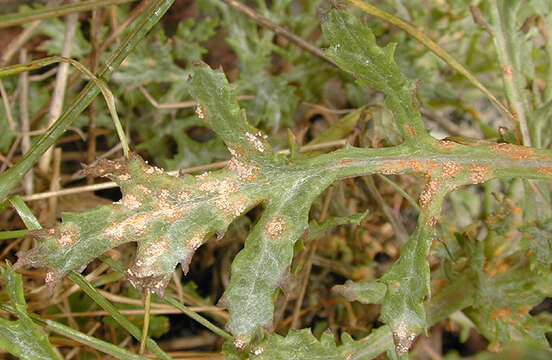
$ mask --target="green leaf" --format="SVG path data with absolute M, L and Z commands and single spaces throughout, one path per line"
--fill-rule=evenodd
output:
M 65 35 L 65 23 L 61 20 L 57 18 L 51 18 L 41 22 L 37 29 L 36 28 L 35 33 L 44 35 L 50 38 L 50 39 L 43 42 L 38 48 L 39 50 L 44 51 L 49 55 L 58 55 L 62 53 L 62 51 Z M 71 51 L 71 58 L 80 59 L 91 52 L 92 46 L 86 39 L 80 29 L 80 23 L 78 23 Z
M 350 301 L 358 301 L 364 304 L 381 304 L 385 296 L 388 287 L 382 283 L 374 281 L 366 281 L 354 282 L 349 280 L 343 285 L 336 285 L 331 290 L 337 292 Z
M 530 259 L 530 266 L 531 270 L 535 270 L 544 274 L 550 271 L 550 266 L 552 263 L 552 218 L 546 221 L 537 223 L 534 225 L 529 225 L 525 226 L 520 229 L 523 233 L 523 248 Z
M 236 174 L 231 174 L 228 170 L 215 176 L 206 176 L 198 179 L 191 176 L 179 179 L 170 176 L 160 169 L 148 165 L 136 155 L 132 155 L 129 162 L 100 161 L 97 165 L 86 170 L 88 174 L 110 177 L 120 185 L 123 193 L 122 201 L 113 205 L 106 205 L 80 213 L 62 213 L 63 223 L 55 229 L 34 231 L 32 235 L 42 240 L 39 246 L 22 255 L 18 261 L 17 266 L 30 265 L 50 268 L 46 282 L 53 283 L 71 270 L 80 269 L 107 250 L 133 240 L 138 243 L 138 252 L 134 265 L 125 273 L 135 285 L 152 290 L 161 295 L 177 263 L 182 262 L 185 270 L 195 250 L 201 245 L 208 234 L 225 230 L 231 220 L 253 206 L 259 201 L 251 191 L 239 192 L 241 181 Z
M 14 312 L 18 316 L 18 321 L 10 321 L 0 318 L 0 348 L 1 348 L 22 359 L 35 360 L 59 360 L 60 358 L 54 351 L 48 340 L 48 337 L 37 329 L 27 312 L 27 305 L 24 298 L 23 289 L 23 285 L 21 275 L 12 271 L 8 263 L 6 268 L 2 267 L 0 271 L 3 279 L 6 285 L 6 290 Z
M 375 37 L 369 28 L 347 12 L 334 10 L 328 16 L 322 27 L 324 34 L 331 44 L 325 54 L 335 60 L 340 67 L 354 76 L 360 85 L 373 88 L 382 92 L 386 95 L 385 105 L 393 112 L 397 124 L 401 133 L 405 139 L 415 139 L 417 143 L 427 135 L 423 121 L 412 100 L 414 87 L 414 83 L 403 75 L 393 59 L 396 44 L 389 44 L 385 47 L 379 47 L 376 43 Z
M 341 337 L 342 345 L 336 345 L 333 335 L 327 332 L 323 333 L 319 341 L 314 337 L 310 329 L 303 329 L 298 331 L 292 330 L 285 337 L 277 334 L 267 335 L 263 341 L 249 349 L 247 355 L 250 360 L 331 360 L 356 359 L 368 360 L 375 358 L 383 352 L 388 352 L 388 356 L 392 359 L 394 358 L 393 342 L 390 330 L 387 325 L 373 330 L 369 336 L 356 342 L 346 334 Z M 230 355 L 228 359 L 244 359 L 246 355 L 227 347 L 223 349 L 223 353 Z

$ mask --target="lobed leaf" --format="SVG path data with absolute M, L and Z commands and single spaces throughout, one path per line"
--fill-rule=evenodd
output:
M 407 140 L 416 138 L 417 142 L 428 136 L 421 116 L 413 102 L 414 83 L 403 75 L 394 60 L 395 44 L 389 44 L 382 48 L 377 45 L 374 35 L 368 26 L 361 24 L 359 20 L 346 12 L 333 10 L 322 26 L 324 34 L 330 42 L 330 46 L 326 52 L 342 69 L 352 74 L 360 85 L 377 89 L 386 95 L 385 104 L 393 113 L 402 135 Z
M 0 271 L 6 286 L 6 290 L 14 312 L 18 316 L 18 321 L 9 321 L 0 317 L 0 348 L 24 360 L 59 360 L 60 358 L 54 351 L 48 340 L 48 336 L 38 330 L 29 316 L 27 312 L 27 305 L 24 298 L 22 278 L 20 274 L 14 273 L 8 263 L 7 268 L 2 267 Z
M 341 345 L 336 345 L 333 335 L 327 332 L 322 334 L 320 340 L 316 339 L 310 329 L 290 330 L 286 337 L 276 334 L 267 335 L 263 341 L 249 349 L 248 353 L 244 354 L 236 353 L 233 349 L 226 348 L 224 352 L 228 355 L 227 359 L 241 359 L 247 357 L 253 360 L 341 360 L 369 360 L 375 358 L 383 352 L 387 352 L 389 358 L 394 359 L 393 341 L 389 327 L 383 326 L 373 330 L 369 336 L 356 342 L 347 334 L 343 334 L 341 338 Z

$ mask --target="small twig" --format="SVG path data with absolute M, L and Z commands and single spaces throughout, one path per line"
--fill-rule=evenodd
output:
M 287 39 L 301 48 L 321 59 L 337 68 L 339 68 L 336 62 L 332 59 L 324 55 L 323 51 L 317 47 L 307 42 L 303 39 L 283 27 L 273 23 L 256 12 L 256 11 L 240 2 L 235 0 L 223 0 L 228 5 L 244 14 L 258 24 L 267 28 L 279 35 Z
M 29 80 L 32 82 L 39 82 L 44 80 L 56 74 L 58 70 L 58 67 L 55 67 L 43 73 L 29 76 Z
M 84 192 L 101 190 L 105 189 L 114 188 L 118 186 L 115 182 L 105 182 L 103 183 L 83 186 L 59 190 L 55 192 L 46 192 L 23 196 L 22 199 L 26 201 L 31 201 L 43 199 L 53 196 L 60 196 Z M 194 167 L 168 172 L 169 175 L 175 176 L 180 174 L 196 172 L 225 167 L 228 161 L 222 161 L 215 163 Z M 303 152 L 335 147 L 342 147 L 346 142 L 346 140 L 338 140 L 330 142 L 312 145 L 303 146 L 299 151 Z M 281 154 L 290 154 L 288 149 L 277 152 Z
M 177 308 L 171 307 L 162 308 L 158 307 L 150 310 L 150 314 L 155 315 L 181 314 L 183 312 Z M 109 315 L 109 312 L 100 310 L 96 311 L 92 311 L 76 312 L 71 313 L 71 316 L 76 318 L 79 317 L 89 317 L 104 316 Z M 189 307 L 188 309 L 195 312 L 202 312 L 214 314 L 219 314 L 215 312 L 214 306 L 196 306 L 194 307 Z M 120 310 L 119 312 L 124 315 L 144 315 L 145 311 L 144 309 L 128 309 L 126 310 Z M 69 314 L 59 313 L 58 314 L 46 315 L 45 318 L 52 319 L 58 319 L 67 317 Z
M 11 107 L 9 101 L 8 96 L 2 81 L 0 80 L 0 92 L 5 110 L 9 128 L 13 132 L 15 132 L 15 126 L 14 121 L 12 116 Z
M 39 20 L 47 18 L 62 16 L 75 13 L 87 11 L 99 7 L 114 4 L 122 4 L 132 2 L 137 0 L 91 0 L 89 1 L 78 2 L 74 4 L 69 4 L 49 9 L 43 9 L 31 10 L 24 14 L 26 16 L 18 16 L 20 13 L 4 15 L 0 17 L 0 28 L 3 28 L 18 25 L 26 22 Z
M 90 166 L 94 161 L 96 156 L 96 139 L 97 105 L 97 101 L 95 98 L 89 106 L 88 142 L 87 155 L 87 162 Z M 99 66 L 99 59 L 100 55 L 99 51 L 100 25 L 100 21 L 99 10 L 96 9 L 92 11 L 91 32 L 91 42 L 92 46 L 91 61 L 92 72 L 97 74 Z M 87 184 L 94 184 L 94 176 L 87 176 Z
M 302 104 L 309 106 L 324 112 L 335 114 L 347 114 L 356 110 L 358 109 L 333 109 L 323 106 L 319 104 L 310 103 L 303 100 Z
M 61 156 L 61 148 L 55 148 L 53 159 L 53 168 L 50 185 L 50 191 L 55 191 L 59 190 L 60 184 L 60 178 Z M 51 197 L 48 201 L 49 204 L 48 209 L 49 210 L 48 217 L 48 223 L 52 226 L 56 223 L 57 203 L 57 197 Z
M 29 86 L 28 73 L 24 72 L 19 75 L 19 85 L 21 90 L 19 100 L 19 107 L 21 126 L 21 130 L 24 132 L 29 132 L 30 130 L 28 104 L 28 98 Z M 33 193 L 33 169 L 31 168 L 23 178 L 22 185 L 26 194 L 29 195 Z M 23 136 L 21 143 L 21 151 L 23 155 L 29 151 L 31 147 L 30 136 Z M 27 49 L 22 49 L 20 53 L 20 57 L 19 59 L 22 64 L 27 62 Z
M 177 270 L 181 268 L 178 268 L 178 269 L 174 271 L 172 276 L 177 292 L 179 302 L 182 303 L 184 302 L 184 293 L 181 281 L 179 274 L 180 274 L 180 271 Z
M 300 293 L 295 303 L 292 319 L 291 326 L 292 329 L 297 330 L 299 326 L 299 320 L 304 298 L 305 296 L 309 278 L 312 269 L 313 257 L 317 249 L 318 239 L 315 239 L 311 242 L 309 251 L 307 257 L 304 269 L 304 273 L 302 278 L 301 287 Z M 327 192 L 319 218 L 320 223 L 326 219 L 328 215 L 330 201 L 333 193 L 333 187 L 330 187 Z
M 21 33 L 17 35 L 17 37 L 10 42 L 7 47 L 4 51 L 0 59 L 0 67 L 4 66 L 9 63 L 11 59 L 31 37 L 36 29 L 37 29 L 41 22 L 42 21 L 38 20 L 30 23 Z
M 391 208 L 387 205 L 382 196 L 378 190 L 376 186 L 372 175 L 368 175 L 368 176 L 361 177 L 367 188 L 369 193 L 372 197 L 377 202 L 384 214 L 387 219 L 392 226 L 394 230 L 395 234 L 401 245 L 405 244 L 409 240 L 409 236 L 407 231 L 402 223 L 393 213 Z
M 149 328 L 150 317 L 151 305 L 151 292 L 149 291 L 148 290 L 145 296 L 144 312 L 144 318 L 141 337 L 140 342 L 139 351 L 139 355 L 143 355 L 145 351 L 146 345 L 146 341 L 148 336 Z
M 50 127 L 57 119 L 61 114 L 63 106 L 69 71 L 69 63 L 63 62 L 58 65 L 58 70 L 49 110 L 48 117 L 48 127 Z M 78 18 L 78 14 L 74 13 L 67 16 L 66 19 L 64 41 L 61 56 L 66 58 L 70 58 L 77 27 Z M 50 147 L 41 157 L 38 164 L 39 168 L 43 173 L 47 174 L 48 172 L 52 156 L 53 149 Z
M 151 4 L 152 0 L 143 1 L 135 8 L 132 11 L 124 21 L 119 25 L 117 23 L 117 8 L 114 4 L 110 8 L 110 13 L 111 27 L 114 29 L 111 33 L 102 43 L 98 51 L 100 53 L 104 53 L 108 46 L 110 46 L 114 42 L 120 43 L 120 37 L 123 33 L 134 20 Z
M 15 140 L 12 144 L 6 156 L 3 160 L 3 162 L 1 166 L 0 167 L 0 173 L 4 172 L 8 166 L 12 166 L 11 159 L 15 153 L 15 152 L 18 147 L 21 140 L 21 136 L 17 136 Z
M 183 102 L 171 103 L 158 103 L 152 96 L 143 86 L 139 86 L 139 89 L 146 98 L 150 103 L 153 107 L 160 109 L 167 109 L 188 108 L 197 106 L 197 102 L 192 100 Z M 244 95 L 240 96 L 236 96 L 238 100 L 250 100 L 256 98 L 252 95 Z

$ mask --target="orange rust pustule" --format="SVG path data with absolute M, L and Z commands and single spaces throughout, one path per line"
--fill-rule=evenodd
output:
M 268 222 L 265 227 L 265 233 L 268 237 L 272 238 L 276 238 L 280 237 L 282 233 L 286 230 L 286 225 L 287 227 L 286 221 L 280 216 L 273 216 Z
M 436 226 L 438 222 L 438 218 L 433 216 L 430 216 L 426 221 L 426 225 L 431 227 L 435 227 Z
M 547 175 L 552 175 L 552 168 L 550 167 L 539 167 L 538 169 L 537 167 L 537 172 Z
M 451 161 L 446 161 L 443 165 L 441 172 L 442 176 L 446 178 L 453 178 L 457 176 L 463 168 L 461 165 L 455 162 Z
M 447 284 L 448 283 L 446 279 L 444 278 L 438 278 L 434 280 L 433 281 L 433 285 L 432 296 L 434 296 L 438 294 Z
M 534 153 L 532 149 L 527 147 L 516 145 L 505 143 L 501 143 L 491 146 L 491 151 L 497 153 L 504 153 L 508 155 L 512 160 L 517 161 L 525 159 L 529 159 L 534 157 Z
M 415 130 L 411 124 L 407 124 L 406 127 L 406 131 L 409 136 L 415 137 L 417 134 Z
M 411 160 L 407 162 L 413 172 L 417 173 L 421 173 L 428 177 L 432 176 L 435 169 L 439 168 L 441 164 L 439 162 L 431 160 L 425 161 L 421 161 Z
M 490 179 L 492 172 L 492 168 L 486 164 L 478 163 L 469 164 L 468 167 L 471 173 L 469 179 L 472 184 L 478 184 L 483 183 Z
M 339 167 L 340 166 L 345 166 L 350 164 L 356 161 L 357 160 L 350 159 L 346 159 L 344 160 L 336 161 L 335 166 Z
M 457 146 L 458 146 L 458 144 L 452 141 L 448 140 L 437 140 L 435 143 L 437 148 L 441 150 L 447 151 L 451 150 Z
M 512 67 L 508 64 L 503 67 L 503 73 L 506 77 L 509 82 L 513 82 L 513 74 Z
M 406 161 L 401 160 L 399 161 L 388 161 L 384 162 L 380 169 L 381 173 L 386 175 L 390 175 L 399 174 L 405 171 L 407 167 L 408 166 Z
M 438 178 L 432 178 L 426 185 L 424 189 L 420 195 L 419 200 L 420 206 L 425 209 L 431 202 L 435 196 L 441 189 L 443 185 L 443 180 Z

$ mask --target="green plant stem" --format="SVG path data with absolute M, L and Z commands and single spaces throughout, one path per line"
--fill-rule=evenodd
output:
M 514 45 L 516 41 L 514 38 L 517 31 L 511 23 L 516 21 L 511 17 L 515 17 L 515 12 L 510 12 L 506 15 L 502 8 L 509 5 L 502 4 L 502 0 L 490 1 L 490 17 L 493 24 L 492 31 L 498 57 L 502 71 L 504 88 L 506 96 L 514 114 L 514 118 L 518 121 L 521 134 L 522 145 L 531 146 L 531 141 L 530 134 L 527 122 L 527 104 L 523 96 L 525 89 L 519 62 L 514 59 L 520 55 L 514 53 L 519 50 Z
M 48 319 L 42 320 L 38 316 L 32 315 L 31 316 L 36 323 L 51 331 L 55 332 L 73 340 L 86 345 L 122 360 L 145 360 L 145 357 L 133 354 L 122 348 L 94 337 L 89 336 L 72 328 Z
M 484 93 L 504 116 L 510 120 L 514 118 L 508 108 L 503 104 L 467 69 L 452 56 L 436 43 L 419 30 L 409 23 L 395 16 L 369 4 L 361 0 L 346 0 L 351 4 L 365 12 L 390 23 L 398 27 L 406 32 L 425 46 L 449 65 L 461 74 L 477 88 Z
M 3 200 L 15 186 L 19 183 L 21 179 L 34 165 L 45 151 L 56 142 L 56 141 L 98 94 L 100 90 L 90 81 L 77 97 L 75 100 L 46 132 L 25 155 L 22 160 L 0 176 L 0 200 Z M 109 79 L 115 70 L 145 35 L 160 19 L 172 4 L 175 0 L 155 0 L 144 12 L 137 20 L 134 30 L 123 40 L 118 48 L 100 71 L 98 77 L 105 81 Z
M 83 65 L 76 60 L 59 56 L 54 56 L 36 60 L 23 64 L 19 64 L 4 68 L 0 68 L 0 77 L 12 75 L 27 71 L 31 71 L 37 69 L 56 63 L 61 62 L 68 63 L 72 65 L 83 74 L 88 76 L 100 90 L 105 100 L 116 129 L 119 138 L 121 142 L 124 155 L 127 159 L 129 154 L 129 146 L 123 129 L 116 110 L 115 99 L 112 93 L 104 82 L 98 78 Z
M 173 298 L 167 297 L 163 302 L 172 306 L 178 309 L 188 316 L 201 324 L 210 330 L 217 335 L 224 339 L 232 342 L 234 338 L 228 333 L 213 324 L 206 319 L 194 312 L 190 310 L 184 305 L 180 303 Z
M 144 319 L 142 331 L 142 336 L 140 340 L 139 353 L 141 355 L 143 355 L 145 351 L 145 347 L 148 335 L 150 318 L 151 305 L 151 301 L 152 293 L 149 291 L 147 291 L 145 299 L 144 309 L 145 309 Z
M 122 360 L 145 360 L 147 358 L 133 354 L 122 348 L 94 337 L 92 337 L 79 331 L 75 330 L 70 327 L 48 319 L 43 319 L 38 315 L 31 313 L 30 316 L 34 323 L 45 328 L 46 329 L 57 333 L 82 344 L 84 344 L 94 349 L 98 350 Z M 12 308 L 13 307 L 2 304 L 0 306 L 0 310 L 16 315 Z
M 15 230 L 11 231 L 6 231 L 0 232 L 0 240 L 4 240 L 8 239 L 17 238 L 24 236 L 28 233 L 28 230 Z
M 41 224 L 38 221 L 32 212 L 25 203 L 19 195 L 15 195 L 8 200 L 15 209 L 25 225 L 29 230 L 37 230 L 42 228 Z
M 83 276 L 73 271 L 67 276 L 76 284 L 101 307 L 111 315 L 115 321 L 131 334 L 135 338 L 139 341 L 142 337 L 142 333 L 138 327 L 137 327 L 118 311 L 117 308 L 101 295 L 89 282 L 85 280 Z M 164 352 L 157 344 L 155 341 L 148 337 L 146 343 L 147 348 L 160 358 L 163 359 L 171 359 L 171 357 Z
M 54 7 L 38 9 L 0 16 L 0 28 L 3 28 L 13 26 L 32 21 L 53 17 L 58 17 L 73 13 L 86 11 L 105 6 L 123 4 L 138 1 L 136 0 L 91 0 Z

